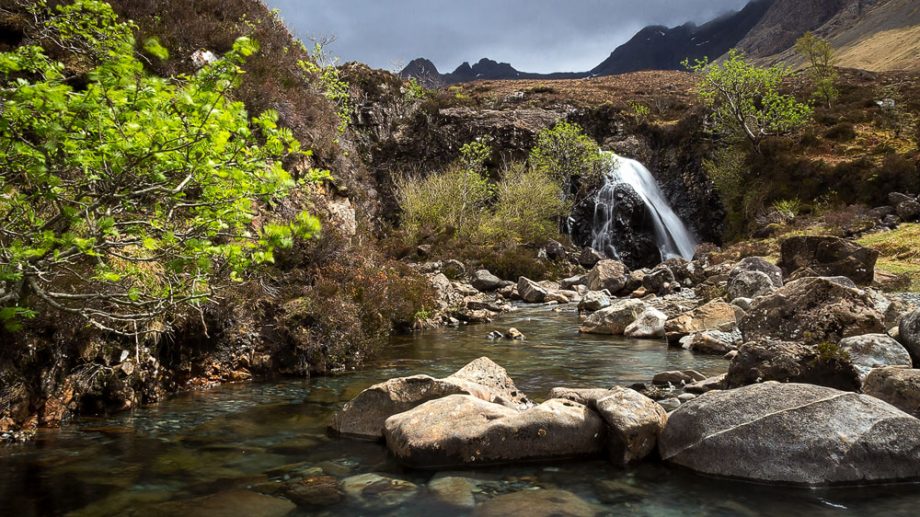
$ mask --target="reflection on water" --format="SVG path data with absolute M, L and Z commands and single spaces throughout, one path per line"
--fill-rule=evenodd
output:
M 504 367 L 530 397 L 541 401 L 554 386 L 601 387 L 645 381 L 659 371 L 692 368 L 708 373 L 721 373 L 727 365 L 723 360 L 668 348 L 661 342 L 578 335 L 576 314 L 542 308 L 527 308 L 506 316 L 495 325 L 444 329 L 395 339 L 374 367 L 339 377 L 227 386 L 203 393 L 188 393 L 157 405 L 107 419 L 87 420 L 60 431 L 43 431 L 34 444 L 0 449 L 0 505 L 7 516 L 75 514 L 79 515 L 150 514 L 251 515 L 287 513 L 294 505 L 257 494 L 277 494 L 300 479 L 333 480 L 333 496 L 337 480 L 372 472 L 405 480 L 398 491 L 370 487 L 352 492 L 329 506 L 301 506 L 291 514 L 461 515 L 463 511 L 443 505 L 426 486 L 437 473 L 406 471 L 390 460 L 383 445 L 328 437 L 325 430 L 333 412 L 363 388 L 391 377 L 421 373 L 443 376 L 452 373 L 473 359 L 486 355 Z M 455 474 L 469 480 L 477 503 L 502 494 L 526 490 L 561 488 L 576 493 L 600 513 L 650 515 L 745 515 L 870 513 L 911 515 L 920 501 L 916 485 L 818 490 L 767 487 L 712 479 L 651 462 L 626 471 L 599 461 L 476 470 Z M 526 342 L 488 341 L 484 336 L 492 329 L 514 326 L 527 334 Z M 328 504 L 321 492 L 310 492 L 307 502 Z

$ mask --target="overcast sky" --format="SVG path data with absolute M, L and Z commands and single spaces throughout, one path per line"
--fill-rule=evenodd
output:
M 419 56 L 431 59 L 442 73 L 450 72 L 464 61 L 474 62 L 484 57 L 510 63 L 521 71 L 536 72 L 586 71 L 592 69 L 641 28 L 651 24 L 672 26 L 691 21 L 701 23 L 727 11 L 740 9 L 748 0 L 265 0 L 272 7 L 277 7 L 294 33 L 305 40 L 319 36 L 335 36 L 330 52 L 346 61 L 361 61 L 374 67 L 392 70 Z

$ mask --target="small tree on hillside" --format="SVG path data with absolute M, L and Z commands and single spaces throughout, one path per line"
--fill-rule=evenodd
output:
M 716 130 L 730 138 L 748 141 L 758 153 L 762 142 L 767 137 L 788 134 L 802 127 L 811 118 L 812 110 L 807 104 L 799 103 L 793 96 L 781 94 L 779 90 L 782 83 L 791 73 L 788 68 L 781 66 L 759 67 L 749 62 L 739 50 L 733 48 L 723 62 L 710 63 L 706 58 L 691 64 L 686 60 L 683 65 L 700 76 L 698 93 L 702 101 L 712 109 Z
M 529 165 L 536 170 L 545 173 L 561 185 L 564 200 L 577 204 L 582 196 L 601 183 L 606 171 L 607 162 L 598 145 L 593 139 L 586 135 L 579 125 L 562 121 L 551 128 L 543 129 L 537 136 L 536 144 L 529 154 Z
M 285 155 L 303 153 L 290 131 L 277 126 L 278 115 L 270 111 L 250 120 L 243 104 L 228 98 L 240 78 L 243 60 L 257 50 L 254 41 L 239 39 L 228 54 L 192 76 L 171 80 L 148 75 L 134 53 L 133 26 L 119 23 L 109 5 L 95 0 L 79 0 L 61 7 L 43 24 L 59 44 L 84 54 L 92 68 L 80 90 L 73 87 L 63 65 L 50 59 L 39 46 L 25 46 L 0 54 L 0 322 L 14 326 L 19 318 L 32 315 L 36 307 L 77 315 L 99 329 L 133 336 L 165 328 L 174 308 L 201 306 L 227 279 L 242 277 L 251 265 L 273 261 L 272 250 L 290 246 L 296 236 L 308 236 L 318 231 L 319 222 L 304 212 L 288 221 L 255 220 L 263 208 L 283 199 L 295 184 L 279 162 Z M 165 57 L 167 51 L 152 40 L 145 45 L 149 55 Z
M 833 46 L 827 40 L 816 36 L 812 32 L 807 32 L 796 41 L 795 49 L 805 59 L 809 66 L 808 71 L 813 83 L 815 97 L 829 108 L 839 95 L 836 85 L 838 74 L 834 64 L 835 59 Z

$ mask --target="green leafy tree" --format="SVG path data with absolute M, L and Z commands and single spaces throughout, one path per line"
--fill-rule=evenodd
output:
M 806 104 L 798 102 L 794 97 L 780 93 L 780 85 L 791 73 L 789 69 L 782 66 L 760 67 L 750 63 L 740 51 L 732 49 L 724 61 L 710 64 L 707 59 L 697 60 L 693 65 L 686 60 L 683 65 L 700 76 L 698 93 L 702 101 L 713 110 L 714 122 L 717 130 L 728 138 L 749 142 L 758 153 L 762 141 L 768 137 L 788 134 L 802 127 L 810 120 L 812 109 Z
M 577 204 L 585 195 L 602 182 L 608 163 L 596 142 L 585 134 L 579 125 L 562 121 L 551 128 L 542 130 L 537 136 L 536 146 L 530 151 L 529 164 L 533 169 L 543 172 L 561 185 L 563 198 Z
M 261 212 L 286 196 L 296 184 L 280 163 L 285 155 L 304 153 L 290 131 L 277 126 L 278 115 L 269 111 L 250 120 L 243 104 L 229 97 L 241 77 L 241 63 L 257 50 L 255 42 L 242 37 L 225 56 L 192 75 L 169 80 L 149 75 L 135 56 L 132 25 L 118 22 L 109 5 L 93 0 L 79 0 L 50 11 L 37 3 L 36 15 L 48 16 L 42 24 L 52 40 L 84 57 L 92 65 L 84 87 L 75 90 L 64 66 L 49 58 L 39 46 L 25 46 L 0 54 L 0 317 L 9 326 L 41 307 L 77 315 L 99 329 L 133 336 L 163 328 L 177 308 L 200 306 L 230 279 L 239 279 L 254 265 L 273 261 L 273 251 L 291 246 L 295 238 L 311 236 L 319 230 L 318 220 L 304 212 L 288 221 L 273 221 Z M 165 56 L 165 50 L 154 40 L 145 45 L 149 55 Z
M 838 73 L 834 65 L 835 58 L 834 50 L 829 41 L 819 37 L 810 32 L 807 32 L 797 40 L 795 46 L 796 51 L 805 59 L 809 66 L 808 71 L 813 84 L 815 98 L 830 107 L 840 94 L 836 86 Z

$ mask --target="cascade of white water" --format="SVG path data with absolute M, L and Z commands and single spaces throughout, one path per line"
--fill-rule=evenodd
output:
M 630 186 L 643 201 L 653 224 L 657 244 L 663 260 L 681 257 L 689 260 L 693 256 L 697 243 L 694 237 L 670 206 L 650 171 L 638 161 L 613 155 L 609 161 L 610 165 L 604 185 L 597 194 L 593 224 L 592 247 L 613 257 L 620 258 L 615 246 L 616 238 L 613 227 L 616 208 L 614 193 L 617 185 L 625 184 Z

